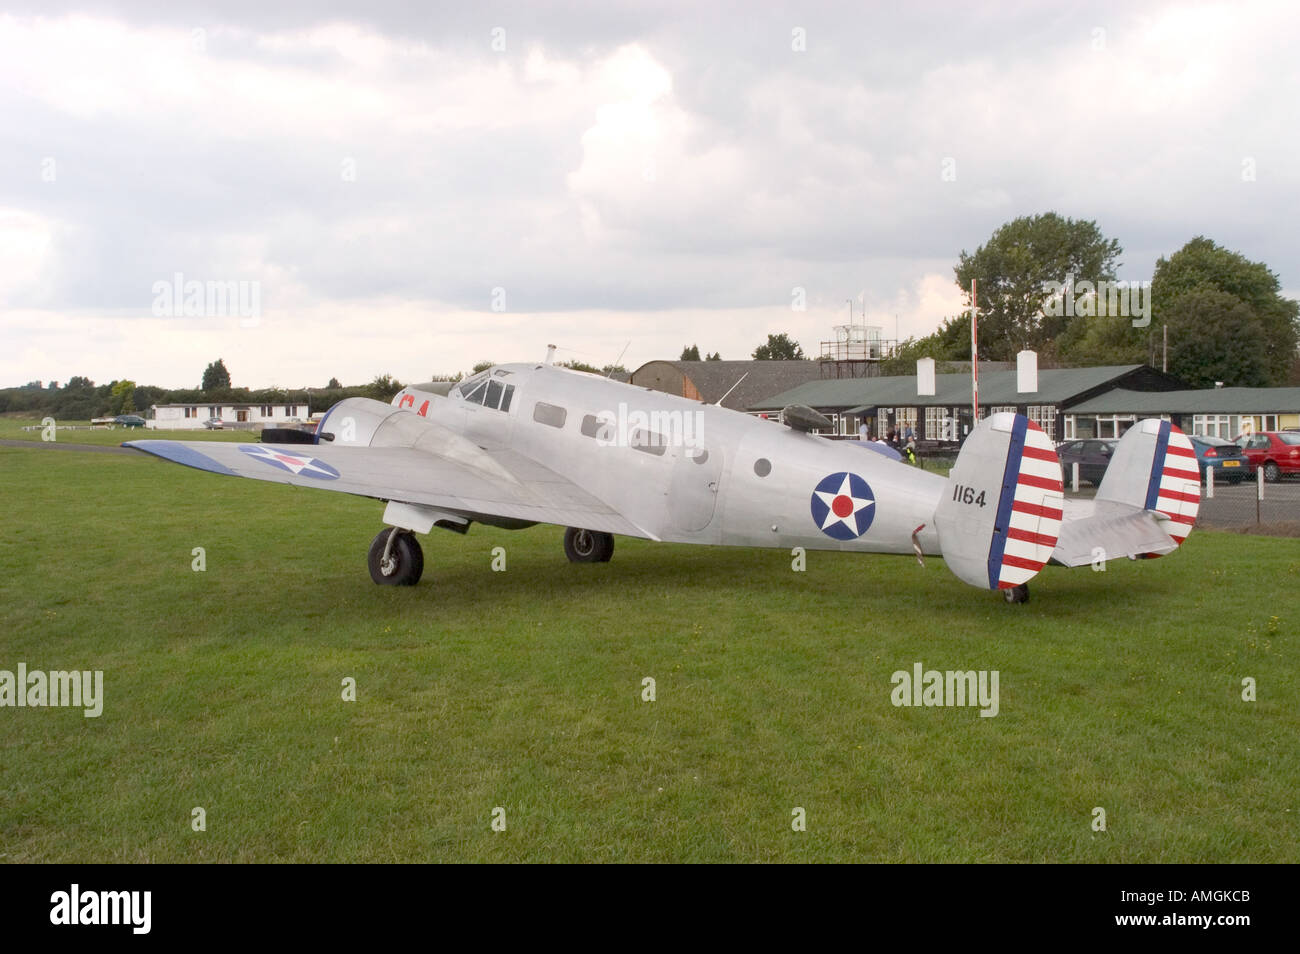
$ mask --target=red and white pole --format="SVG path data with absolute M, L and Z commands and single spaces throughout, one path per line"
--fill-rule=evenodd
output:
M 977 280 L 972 277 L 971 288 L 971 332 L 972 388 L 973 427 L 979 423 L 978 368 L 977 309 Z

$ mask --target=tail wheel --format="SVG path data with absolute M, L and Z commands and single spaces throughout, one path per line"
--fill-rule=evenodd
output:
M 1026 583 L 1004 589 L 1002 591 L 1005 602 L 1013 604 L 1029 602 L 1029 593 L 1028 584 Z
M 371 577 L 376 584 L 384 585 L 413 586 L 421 579 L 424 564 L 422 548 L 412 533 L 395 528 L 386 528 L 379 532 L 371 543 L 368 554 L 368 564 Z
M 609 562 L 614 550 L 614 539 L 611 534 L 576 528 L 567 528 L 564 537 L 564 548 L 567 558 L 572 562 Z
M 1265 481 L 1269 483 L 1277 483 L 1280 479 L 1280 469 L 1275 462 L 1269 461 L 1264 464 L 1263 471 Z

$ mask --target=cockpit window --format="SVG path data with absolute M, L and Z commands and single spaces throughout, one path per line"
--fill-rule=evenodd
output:
M 464 380 L 451 390 L 449 396 L 458 396 L 464 401 L 503 411 L 509 411 L 515 387 L 511 384 L 504 384 L 499 378 L 512 373 L 498 370 L 494 376 L 485 371 Z
M 449 394 L 466 397 L 473 391 L 476 386 L 484 381 L 487 377 L 487 372 L 481 372 L 465 379 L 458 383 Z

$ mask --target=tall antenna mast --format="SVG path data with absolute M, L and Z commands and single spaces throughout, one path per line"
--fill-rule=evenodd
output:
M 971 288 L 971 343 L 972 365 L 972 399 L 973 419 L 972 428 L 979 423 L 978 368 L 977 310 L 977 280 L 972 277 Z

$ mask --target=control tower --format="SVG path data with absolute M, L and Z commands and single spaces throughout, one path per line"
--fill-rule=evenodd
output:
M 880 372 L 879 365 L 882 359 L 890 355 L 895 343 L 883 339 L 883 329 L 878 326 L 852 323 L 834 326 L 834 340 L 821 341 L 821 352 L 818 359 L 821 364 L 821 377 L 826 378 L 847 378 L 877 376 Z

